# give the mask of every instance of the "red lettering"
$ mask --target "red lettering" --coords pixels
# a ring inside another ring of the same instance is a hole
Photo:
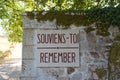
[[[73,43],[76,44],[74,43],[79,43],[79,34],[73,33],[75,34],[70,34],[70,41],[71,45]]]
[[[62,34],[62,43],[66,43],[65,34]]]
[[[45,35],[43,34],[41,34],[41,43],[44,43],[45,41]]]
[[[40,34],[37,34],[38,42],[36,43],[41,43],[40,36]]]
[[[58,62],[67,63],[74,63],[75,61],[76,54],[74,52],[70,52],[58,53],[54,52],[56,53],[46,53],[48,52],[44,53],[43,52],[41,53],[40,54],[40,63],[60,63]]]
[[[72,34],[70,34],[70,43],[72,43]]]
[[[49,53],[48,57],[49,56],[48,62],[49,61],[50,63],[51,59],[51,57],[53,62],[53,60],[52,56],[55,55],[53,53]]]
[[[57,60],[57,53],[54,53],[53,62],[55,63],[59,62],[55,60]]]
[[[45,53],[45,63],[48,63],[49,62],[48,55],[47,57],[48,53]]]
[[[68,60],[67,58],[69,64],[71,61],[71,53],[68,53]]]
[[[45,58],[44,53],[40,53],[40,63],[45,62],[44,60],[46,59],[44,58],[44,56]]]
[[[66,34],[58,34],[58,43],[65,43],[66,41],[65,37],[63,36]]]
[[[56,44],[57,43],[56,39],[57,41],[57,36],[56,35],[58,34],[53,34],[53,36],[52,41],[54,42],[51,42]]]
[[[65,53],[63,53],[63,57],[62,62],[66,63],[67,61],[67,54]]]
[[[50,34],[46,34],[48,35],[47,40],[50,44],[52,41],[52,35]]]
[[[76,62],[75,59],[76,55],[73,51],[71,55],[72,55],[72,57],[71,60],[72,58],[71,62]]]
[[[48,44],[48,43],[52,44],[55,43],[53,44],[61,43],[65,43],[66,42],[65,35],[66,34],[37,34],[38,42],[36,43],[41,44],[39,43],[45,44],[43,43]]]

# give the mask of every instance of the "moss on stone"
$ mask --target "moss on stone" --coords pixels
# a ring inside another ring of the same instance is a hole
[[[120,35],[119,35],[115,37],[114,41],[120,41]]]
[[[105,36],[109,36],[110,34],[108,31],[109,25],[104,23],[99,22],[99,23],[92,20],[88,19],[84,13],[85,12],[77,11],[50,11],[44,12],[46,11],[43,11],[39,12],[25,12],[27,13],[27,17],[30,19],[34,19],[36,18],[38,22],[45,21],[51,21],[56,20],[56,24],[58,27],[61,26],[64,28],[68,28],[72,25],[79,26],[77,27],[82,26],[88,26],[94,23],[96,23],[96,29],[91,27],[86,28],[86,32],[88,33],[94,30],[96,30],[96,34],[98,35]]]
[[[116,42],[118,43],[114,43],[112,46],[111,53],[110,51],[109,58],[109,62],[117,67],[119,67],[120,69],[120,42]]]
[[[32,12],[25,12],[27,13],[27,17],[32,20],[34,19],[34,13]]]
[[[86,33],[88,33],[95,30],[95,28],[88,26],[90,27],[88,27],[85,29]]]
[[[82,12],[74,11],[73,12],[67,11],[50,11],[46,12],[42,11],[40,12],[33,12],[35,13],[31,12],[25,12],[27,13],[27,17],[30,19],[32,19],[36,18],[38,22],[39,20],[39,22],[42,21],[47,21],[47,20],[51,21],[56,20],[56,25],[66,27],[68,27],[73,24],[77,26],[85,25],[84,26],[94,23],[92,21],[88,20]]]
[[[114,40],[114,42],[111,47],[111,50],[109,54],[108,63],[108,69],[109,73],[108,76],[109,80],[112,80],[111,77],[112,72],[113,68],[110,66],[114,66],[114,70],[116,69],[116,68],[120,70],[120,36],[116,36]],[[119,70],[118,72],[120,72]]]
[[[96,70],[95,71],[99,78],[101,79],[105,76],[106,76],[107,71],[104,69],[100,68],[96,68]]]
[[[91,56],[95,58],[99,58],[99,56],[97,52],[90,52]]]
[[[101,23],[96,23],[97,32],[96,33],[97,35],[101,35],[105,37],[105,36],[109,36],[110,34],[108,31],[108,30],[110,26],[109,24]]]

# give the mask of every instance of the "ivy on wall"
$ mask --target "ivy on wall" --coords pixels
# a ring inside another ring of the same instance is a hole
[[[109,80],[116,80],[114,79],[120,76],[120,36],[116,36],[114,40],[114,42],[111,47],[110,53],[109,54],[108,63],[108,67],[109,69],[108,68],[109,73],[108,76]]]
[[[84,15],[84,13],[80,11],[71,11],[73,12],[65,11],[48,11],[46,12],[42,11],[40,12],[36,12],[36,15],[35,14],[34,12],[27,12],[27,15],[30,19],[34,19],[35,17],[35,15],[38,22],[43,21],[47,21],[47,20],[51,21],[56,20],[56,25],[59,26],[63,26],[64,28],[68,28],[69,26],[73,24],[77,26],[84,25],[85,26],[91,24],[92,22],[88,20],[87,19]]]
[[[105,36],[109,36],[111,34],[108,31],[108,30],[110,26],[110,25],[115,26],[120,28],[120,5],[119,5],[115,7],[113,6],[105,7],[101,8],[97,8],[95,7],[88,10],[82,11],[84,10],[73,11],[75,10],[70,11],[70,10],[63,11],[65,10],[59,11],[51,10],[46,12],[42,11],[38,12],[36,12],[36,15],[34,14],[35,12],[27,12],[27,16],[31,19],[32,19],[36,18],[38,22],[39,20],[39,22],[42,21],[47,21],[47,20],[51,21],[56,20],[56,25],[58,26],[62,26],[64,28],[69,28],[69,26],[73,24],[77,26],[90,26],[88,27],[87,27],[86,31],[87,33],[91,31],[96,30],[96,34],[99,35],[101,35],[105,37]],[[95,23],[95,28],[90,27],[91,23],[92,24]]]
[[[88,18],[93,20],[99,22],[105,23],[111,25],[116,26],[120,28],[120,5],[116,6],[118,7],[112,7],[98,8],[93,8],[89,10],[85,11],[86,15]]]
[[[81,10],[77,11],[71,10],[73,11],[68,10],[64,11],[54,11],[56,10],[52,11],[51,10],[47,12],[45,13],[47,14],[43,14],[43,11],[39,12],[37,12],[37,20],[40,21],[44,21],[48,20],[52,21],[52,20],[56,19],[57,23],[57,25],[67,26],[71,26],[69,25],[73,24],[77,26],[82,25],[88,25],[94,22],[104,23],[102,24],[103,27],[103,24],[111,25],[116,26],[120,28],[120,5],[119,5],[115,7],[113,7],[109,6],[111,7],[97,8],[92,8],[88,10],[83,11]],[[34,13],[32,12],[26,12],[28,13],[28,17],[31,19],[34,18]]]

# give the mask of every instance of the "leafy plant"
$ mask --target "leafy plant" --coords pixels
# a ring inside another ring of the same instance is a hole
[[[107,24],[114,25],[120,27],[120,4],[119,6],[120,1],[118,0],[0,0],[0,18],[2,21],[2,25],[9,37],[9,41],[16,42],[21,42],[22,40],[22,16],[21,16],[23,12],[29,11],[29,12],[33,11],[37,12],[38,11],[59,11],[57,12],[66,11],[71,12],[78,11],[79,13],[84,12],[83,14],[85,14],[85,18],[83,20],[82,16],[79,17],[80,21],[77,20],[76,22],[75,17],[78,18],[76,14],[74,17],[74,24],[78,24],[78,23],[82,25],[86,23],[86,18],[87,20],[87,22],[101,22]],[[73,24],[73,20],[69,20],[68,23],[65,22],[66,25],[64,26],[69,26],[72,22]],[[60,20],[59,21],[60,24],[59,25],[63,24],[62,19],[59,17]],[[67,15],[67,17],[71,17],[72,18],[74,16]],[[59,14],[55,14],[58,15],[58,16],[54,16],[58,18]],[[49,18],[47,16],[46,14],[46,18]],[[51,18],[49,17],[51,20],[52,18],[51,16]],[[98,29],[98,33],[99,35],[99,31]],[[109,34],[108,32],[107,35]],[[39,18],[38,20],[40,20]]]

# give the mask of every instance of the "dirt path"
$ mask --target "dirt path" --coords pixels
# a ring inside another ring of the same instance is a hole
[[[8,60],[4,62],[1,62],[0,60],[0,80],[21,80],[19,78],[21,74],[21,59],[10,59],[12,60]]]

